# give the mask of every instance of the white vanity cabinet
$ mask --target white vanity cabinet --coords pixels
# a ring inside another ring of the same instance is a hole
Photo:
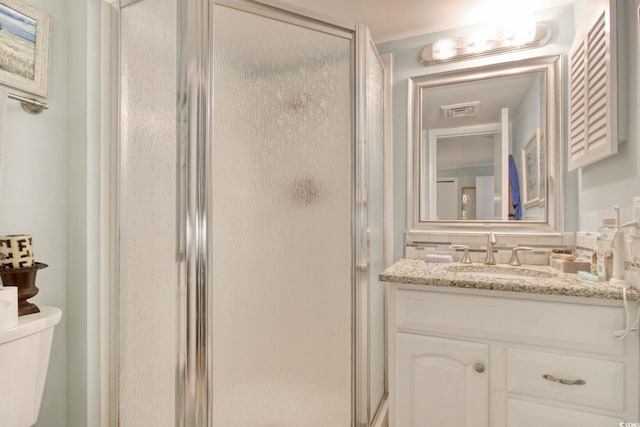
[[[628,336],[621,341],[612,334],[624,328],[624,310],[621,301],[479,290],[456,289],[417,285],[390,284],[388,312],[390,411],[390,427],[609,427],[616,427],[622,422],[639,422],[639,349],[637,336]],[[630,303],[631,312],[635,313],[638,304]]]

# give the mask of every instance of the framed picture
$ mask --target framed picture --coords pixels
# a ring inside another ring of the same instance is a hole
[[[540,184],[539,199],[541,203],[546,199],[547,193],[547,146],[545,136],[543,131],[538,130],[539,150],[539,159],[540,164],[539,171],[539,180]]]
[[[12,87],[27,92],[44,97],[48,96],[49,65],[50,59],[50,40],[51,32],[49,16],[18,0],[0,0],[0,84]]]
[[[523,206],[527,207],[536,205],[541,203],[540,194],[541,187],[540,180],[540,131],[536,130],[527,141],[522,149],[523,181]]]

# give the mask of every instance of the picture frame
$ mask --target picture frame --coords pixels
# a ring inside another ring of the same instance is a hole
[[[523,187],[523,206],[528,207],[537,205],[542,202],[541,198],[540,165],[540,129],[537,129],[529,138],[522,149]]]
[[[548,162],[547,149],[547,144],[545,136],[544,131],[538,129],[539,153],[539,184],[540,188],[539,195],[539,200],[541,204],[545,201],[547,194],[547,166]]]
[[[51,47],[51,31],[50,16],[19,0],[0,0],[0,84],[43,97],[48,97],[50,57]]]

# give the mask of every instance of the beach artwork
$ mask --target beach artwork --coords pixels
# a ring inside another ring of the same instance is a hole
[[[49,69],[51,49],[51,29],[50,16],[20,0],[0,0],[0,84],[37,95],[47,97],[48,93]]]
[[[37,24],[36,20],[31,18],[8,6],[0,1],[0,69],[25,78],[29,80],[34,80],[35,72],[36,50],[36,38]]]

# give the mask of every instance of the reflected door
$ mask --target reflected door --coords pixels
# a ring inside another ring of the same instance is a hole
[[[456,178],[438,178],[437,185],[437,213],[438,211],[437,220],[459,220],[458,197],[458,183]]]
[[[493,198],[494,196],[495,180],[495,176],[478,176],[475,178],[476,186],[476,215],[478,220],[493,220],[495,217],[495,207]]]
[[[495,152],[494,156],[495,162],[495,179],[494,183],[495,187],[494,195],[495,211],[495,217],[492,219],[503,220],[508,220],[508,207],[509,199],[508,195],[509,181],[508,161],[509,153],[509,108],[502,108],[500,112],[498,120],[500,127],[499,132],[494,135],[495,140],[494,145]]]
[[[462,220],[476,220],[476,187],[462,187]]]

